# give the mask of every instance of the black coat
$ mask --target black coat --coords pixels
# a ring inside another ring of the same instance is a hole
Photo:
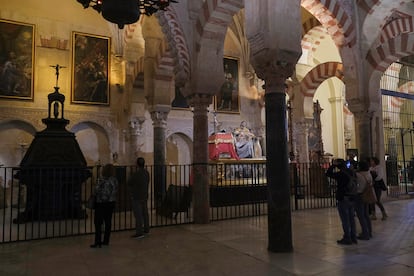
[[[131,192],[132,198],[136,200],[147,200],[148,198],[149,176],[149,174],[147,170],[143,168],[138,168],[136,172],[133,173],[128,181],[128,186]]]
[[[336,195],[336,199],[340,201],[341,200],[343,200],[345,196],[347,191],[346,188],[350,180],[350,176],[354,174],[350,169],[345,168],[339,169],[335,166],[330,166],[325,175],[336,180],[337,182]]]

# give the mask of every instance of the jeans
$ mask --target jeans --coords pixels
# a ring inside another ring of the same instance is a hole
[[[365,238],[368,238],[372,236],[372,227],[371,220],[369,216],[369,204],[364,202],[363,202],[361,194],[360,196],[359,194],[355,201],[355,210],[360,223],[361,229],[362,231],[361,236]]]
[[[136,235],[142,235],[144,232],[147,233],[149,232],[149,217],[147,204],[147,200],[138,200],[132,199],[132,206],[135,218],[136,224]]]
[[[370,214],[375,215],[376,211],[375,210],[375,205],[377,205],[380,209],[382,213],[383,216],[387,215],[386,214],[385,209],[381,201],[381,198],[382,192],[381,188],[374,185],[374,188],[377,200],[376,203],[370,205]]]
[[[344,234],[343,235],[343,239],[348,240],[346,241],[356,240],[356,232],[355,217],[354,219],[355,213],[355,202],[351,200],[347,197],[346,197],[342,200],[338,200],[337,205],[338,211],[341,221]]]

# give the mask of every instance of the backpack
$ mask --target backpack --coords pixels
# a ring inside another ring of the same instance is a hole
[[[348,171],[346,174],[349,178],[349,179],[346,186],[346,190],[345,194],[348,195],[357,195],[358,186],[356,173],[352,172],[349,175]]]

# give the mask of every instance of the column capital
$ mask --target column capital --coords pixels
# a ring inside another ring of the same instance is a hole
[[[144,116],[133,116],[128,123],[129,125],[130,134],[134,136],[141,136],[143,133],[143,125],[146,119]]]
[[[372,113],[376,111],[378,111],[378,104],[374,105],[370,103],[369,99],[365,97],[359,97],[357,98],[347,99],[346,101],[348,105],[349,110],[354,114],[359,113],[368,113],[366,112]]]
[[[355,120],[357,123],[368,122],[373,118],[374,113],[375,112],[366,110],[362,110],[353,113]]]
[[[286,80],[294,73],[295,64],[285,61],[275,60],[272,62],[261,65],[257,65],[255,68],[258,76],[265,80],[265,88],[266,94],[271,93],[285,93],[287,87]]]
[[[157,105],[152,107],[151,106],[150,111],[151,117],[153,121],[153,125],[154,127],[158,127],[165,128],[166,127],[168,115],[171,109],[171,107],[169,106],[161,105]]]
[[[190,106],[193,107],[193,112],[197,110],[206,110],[208,107],[212,102],[212,95],[206,94],[194,94],[188,97],[187,96],[187,101]]]

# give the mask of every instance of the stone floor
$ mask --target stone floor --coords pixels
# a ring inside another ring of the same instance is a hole
[[[385,202],[385,206],[389,214],[388,220],[384,221],[379,220],[373,221],[374,237],[368,241],[360,241],[358,245],[344,246],[336,244],[336,240],[341,237],[340,223],[335,208],[293,212],[292,226],[293,230],[294,253],[272,253],[267,250],[267,217],[241,219],[216,222],[206,225],[186,225],[151,229],[150,235],[141,240],[131,239],[132,231],[113,233],[110,247],[92,250],[89,246],[93,239],[92,235],[6,244],[0,245],[0,275],[148,275],[239,275],[358,275],[414,275],[414,199]]]

